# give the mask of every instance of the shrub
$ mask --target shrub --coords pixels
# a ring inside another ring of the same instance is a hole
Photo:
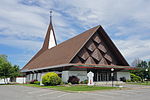
[[[68,83],[77,84],[79,84],[79,78],[75,76],[70,76],[68,80]]]
[[[71,86],[72,84],[73,83],[69,83],[67,84]]]
[[[80,84],[87,84],[88,82],[88,80],[83,80],[85,81],[81,81]]]
[[[83,81],[85,85],[86,84],[88,83],[88,80],[85,80]]]
[[[126,82],[133,82],[130,80],[126,80]]]
[[[49,86],[60,85],[61,81],[61,79],[57,74],[53,72],[48,72],[50,73],[46,73],[42,78],[42,82],[45,86]]]
[[[131,81],[134,82],[138,82],[142,80],[141,77],[138,76],[132,73],[130,74],[131,76]]]
[[[85,83],[82,81],[78,83],[83,84]]]
[[[84,81],[81,81],[80,84],[84,84]]]
[[[40,81],[35,81],[34,84],[40,85]]]
[[[34,83],[38,80],[33,80],[28,83],[32,84],[36,84]]]
[[[121,77],[120,80],[121,81],[126,82],[126,78],[125,77]]]

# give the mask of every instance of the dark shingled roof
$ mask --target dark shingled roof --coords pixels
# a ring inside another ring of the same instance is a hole
[[[86,31],[81,34],[78,35],[68,40],[63,42],[56,46],[50,49],[40,49],[43,51],[40,51],[25,65],[22,70],[27,70],[32,69],[41,68],[49,66],[57,65],[62,64],[68,64],[78,52],[82,47],[89,39],[101,26],[99,26],[101,25],[97,26]]]

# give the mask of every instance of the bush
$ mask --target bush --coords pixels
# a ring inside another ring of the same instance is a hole
[[[126,80],[126,82],[133,82],[130,80]]]
[[[88,82],[88,80],[83,80],[85,81],[81,81],[80,84],[87,84]]]
[[[83,80],[84,84],[88,84],[88,80],[84,80],[84,82]]]
[[[38,80],[33,80],[28,83],[32,84],[36,84],[34,83]]]
[[[125,77],[121,77],[120,80],[121,81],[126,82],[126,78]]]
[[[75,76],[70,76],[68,80],[68,83],[75,84],[79,84],[79,78]]]
[[[73,83],[69,83],[67,84],[71,86],[72,84]]]
[[[40,85],[40,81],[35,81],[34,84]]]
[[[131,76],[131,81],[133,82],[137,82],[142,81],[141,77],[138,76],[132,73],[130,74]]]
[[[81,81],[80,84],[84,84],[84,81]]]
[[[53,72],[48,72],[50,73],[46,73],[42,78],[42,83],[46,86],[51,86],[60,85],[61,81],[61,79],[57,74]]]

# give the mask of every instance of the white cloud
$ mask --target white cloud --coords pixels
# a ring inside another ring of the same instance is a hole
[[[129,38],[131,39],[119,40],[115,40],[115,42],[117,46],[125,57],[129,62],[130,64],[134,59],[139,58],[143,60],[150,59],[150,40],[139,40],[141,39],[131,38],[133,39]]]
[[[0,44],[3,44],[20,48],[31,48],[28,50],[33,50],[35,51],[39,49],[42,44],[42,39],[43,41],[49,22],[49,10],[53,8],[53,22],[57,39],[59,43],[67,39],[76,35],[76,33],[81,32],[85,30],[100,24],[109,32],[108,34],[116,41],[117,45],[121,50],[130,63],[134,58],[140,57],[144,59],[150,59],[148,51],[150,51],[149,45],[150,41],[149,42],[150,34],[150,19],[149,21],[150,15],[150,0],[108,0],[110,1],[104,0],[1,0],[0,7],[0,35],[6,36],[6,38],[1,39]],[[9,40],[11,43],[9,44]]]
[[[7,45],[7,46],[11,46],[21,49],[28,51],[30,51],[35,50],[33,51],[37,50],[36,51],[41,48],[42,44],[43,43],[39,41],[27,40],[22,40],[15,38],[9,37],[5,37],[7,38],[0,38],[1,42],[0,40],[0,44]]]

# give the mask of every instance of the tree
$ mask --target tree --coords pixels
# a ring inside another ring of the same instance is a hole
[[[136,67],[140,64],[142,60],[141,60],[138,58],[134,59],[134,60],[131,64],[131,66]]]
[[[16,78],[17,76],[21,76],[20,70],[18,65],[14,65],[13,67],[12,65],[11,71],[10,69],[11,73],[10,75],[12,78]]]
[[[135,67],[139,67],[137,68],[139,69],[131,71],[131,73],[135,74],[136,75],[141,77],[143,81],[145,78],[150,79],[150,61],[148,62],[144,61],[140,61],[142,62],[140,63]],[[146,72],[146,70],[148,67],[148,72]]]
[[[143,68],[147,68],[148,66],[146,61],[142,61],[140,64],[139,63],[137,67]]]
[[[1,53],[0,58],[3,59],[5,61],[7,61],[7,56],[6,55],[2,55]]]
[[[11,75],[11,71],[12,67],[10,63],[8,62],[3,62],[0,66],[0,78],[4,79],[4,82],[7,83],[8,83],[7,77],[8,79]]]
[[[150,68],[150,60],[148,63],[148,67]]]
[[[19,66],[16,65],[12,66],[12,65],[9,61],[8,63],[7,56],[1,55],[0,56],[0,78],[5,80],[4,81],[5,84],[9,82],[8,81],[7,79],[12,77],[13,78],[18,77],[16,76],[20,76]]]

